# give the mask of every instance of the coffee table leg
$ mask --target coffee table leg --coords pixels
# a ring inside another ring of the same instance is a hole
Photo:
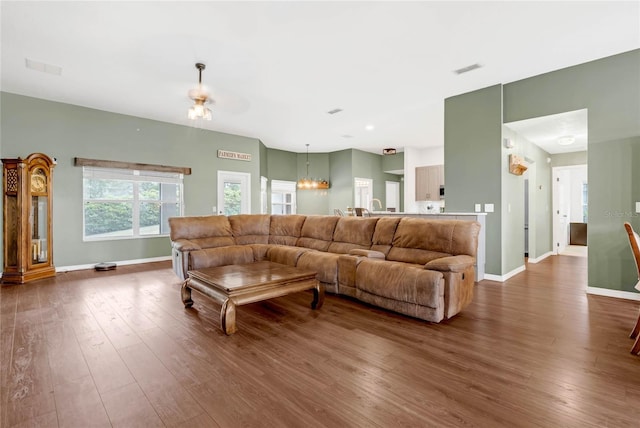
[[[181,289],[181,295],[182,301],[186,309],[192,307],[193,303],[194,303],[191,297],[191,289],[188,285],[189,281],[189,279],[188,279],[183,282]]]
[[[316,286],[313,290],[314,297],[312,302],[311,305],[312,309],[320,309],[322,306],[324,301],[324,297],[325,291],[324,286],[320,283],[318,282]]]
[[[223,302],[221,309],[220,316],[220,321],[221,327],[225,334],[230,335],[237,331],[236,322],[236,304],[230,299],[228,299]]]

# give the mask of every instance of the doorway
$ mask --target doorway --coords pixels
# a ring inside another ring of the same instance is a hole
[[[400,183],[395,181],[385,181],[385,209],[388,211],[392,211],[396,212],[400,211]]]
[[[357,178],[357,176],[354,180],[354,207],[362,208],[371,209],[371,205],[373,196],[373,180],[368,178]]]
[[[240,214],[247,214],[251,213],[251,203],[250,187],[251,173],[223,171],[218,171],[218,193],[217,197],[218,203],[218,214],[226,216]]]
[[[554,254],[577,256],[587,256],[587,237],[588,213],[587,209],[588,199],[587,165],[575,165],[571,166],[555,167],[552,170],[553,183],[553,220]]]

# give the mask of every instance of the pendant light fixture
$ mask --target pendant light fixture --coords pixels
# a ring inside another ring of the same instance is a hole
[[[306,156],[306,173],[305,177],[298,180],[297,183],[297,188],[301,190],[327,189],[329,188],[329,183],[327,180],[321,179],[316,180],[316,179],[309,178],[309,144],[306,144],[307,149]]]
[[[202,87],[202,71],[207,67],[202,63],[196,63],[195,66],[199,71],[199,76],[198,87],[189,91],[189,97],[194,101],[194,105],[188,109],[188,118],[192,120],[200,119],[208,120],[212,120],[212,111],[204,105],[209,102],[210,102],[209,95]]]

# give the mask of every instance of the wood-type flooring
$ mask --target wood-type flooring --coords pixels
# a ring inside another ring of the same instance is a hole
[[[219,327],[219,306],[194,291],[194,308],[185,310],[180,299],[180,283],[166,262],[118,267],[114,272],[74,271],[24,285],[1,287],[0,371],[1,377],[0,427],[8,427],[353,427],[640,427],[640,357],[629,354],[632,341],[627,337],[637,315],[640,303],[586,294],[586,258],[553,255],[502,284],[485,280],[476,285],[474,301],[462,313],[445,322],[434,324],[385,311],[344,297],[328,294],[320,311],[310,309],[311,292],[303,292],[238,308],[238,333],[226,337]]]

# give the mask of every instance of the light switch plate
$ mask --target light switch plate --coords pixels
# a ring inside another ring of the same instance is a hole
[[[636,202],[635,205],[635,211],[636,213],[640,213],[640,202]]]
[[[482,211],[481,204],[475,204],[475,212],[480,212]]]
[[[485,209],[484,212],[490,213],[494,212],[494,204],[486,204],[484,205]]]

